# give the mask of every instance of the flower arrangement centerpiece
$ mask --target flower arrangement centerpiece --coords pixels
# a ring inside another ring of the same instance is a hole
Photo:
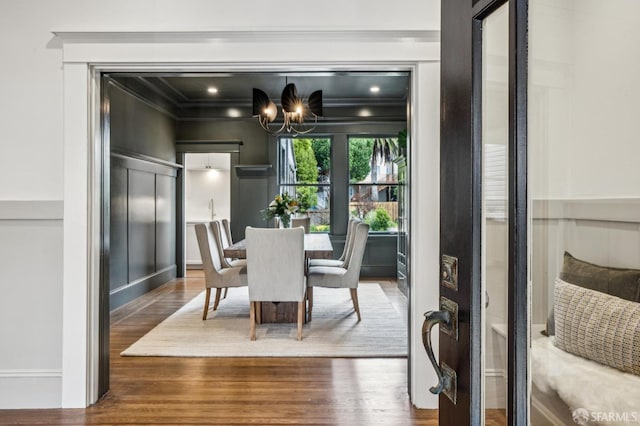
[[[265,210],[261,210],[266,219],[271,219],[277,217],[279,218],[281,226],[288,229],[290,226],[291,215],[295,213],[299,208],[299,204],[297,200],[292,198],[289,194],[285,193],[276,195],[274,199]]]

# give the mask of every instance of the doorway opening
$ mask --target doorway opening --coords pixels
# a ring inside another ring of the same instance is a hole
[[[186,264],[186,269],[201,269],[202,263],[195,233],[195,224],[231,217],[231,153],[186,153],[185,158],[185,206],[186,240],[185,246]]]
[[[245,98],[215,102],[208,98],[200,99],[201,93],[190,95],[196,86],[209,90],[211,83],[199,86],[198,78],[229,80],[230,75],[198,74],[177,76],[170,73],[109,73],[114,89],[122,93],[124,109],[110,103],[110,119],[102,121],[113,125],[119,118],[123,128],[118,131],[103,132],[109,137],[106,145],[112,150],[123,141],[114,141],[114,135],[124,135],[133,127],[138,136],[135,141],[123,137],[131,151],[167,163],[175,169],[175,186],[170,198],[154,205],[154,221],[163,208],[174,211],[169,216],[176,232],[166,238],[158,235],[158,223],[153,224],[155,244],[148,244],[146,253],[156,256],[163,250],[159,245],[174,245],[175,277],[183,277],[190,266],[198,266],[189,232],[190,222],[206,222],[228,214],[235,240],[244,238],[244,227],[249,226],[265,226],[261,212],[281,187],[276,175],[244,176],[234,167],[269,163],[275,171],[284,166],[278,159],[276,140],[258,127],[258,123],[242,110],[250,107]],[[297,73],[295,77],[303,81],[307,77],[326,80],[322,87],[335,87],[344,96],[345,87],[368,87],[371,79],[390,80],[389,88],[396,91],[395,99],[391,94],[383,103],[378,99],[371,100],[365,115],[362,110],[367,101],[362,99],[327,102],[328,119],[317,128],[315,136],[333,140],[329,155],[333,173],[326,200],[331,204],[331,229],[327,229],[334,245],[334,251],[338,256],[345,243],[346,227],[350,213],[349,186],[349,141],[359,137],[367,139],[370,135],[396,136],[402,132],[406,135],[410,122],[407,105],[410,100],[410,72],[353,72],[339,73]],[[396,226],[390,226],[369,237],[370,244],[363,269],[364,275],[403,284],[404,304],[405,345],[408,353],[409,283],[409,201],[408,144],[398,154],[393,169],[404,168],[404,180],[391,182],[394,188],[384,184],[387,198],[401,199],[403,204],[391,219]],[[205,181],[217,173],[193,169],[190,165],[206,159],[206,164],[199,168],[214,169],[211,163],[218,154],[228,165],[228,210],[222,211],[225,202],[207,192]],[[233,85],[244,79],[258,81],[265,87],[267,78],[281,79],[282,73],[237,73],[232,76]],[[176,91],[193,97],[191,101],[174,102],[170,93]],[[101,337],[108,333],[108,311],[101,305],[103,322]],[[150,197],[142,197],[138,200],[127,200],[128,207],[143,204]],[[357,85],[340,83],[341,78],[361,81]],[[206,146],[233,153],[205,152]],[[142,173],[157,191],[158,186],[150,177]],[[370,180],[369,184],[376,188],[376,182]],[[163,92],[163,87],[176,89]],[[107,248],[111,242],[104,241]]]

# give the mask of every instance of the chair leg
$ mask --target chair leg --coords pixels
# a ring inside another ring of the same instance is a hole
[[[250,340],[255,342],[256,338],[256,304],[257,302],[250,301]]]
[[[312,319],[313,298],[313,287],[308,287],[307,289],[308,309],[307,318],[307,322],[310,322]]]
[[[228,292],[228,287],[226,287],[224,292],[223,299],[226,299]]]
[[[211,289],[207,287],[206,292],[206,296],[204,306],[203,316],[202,319],[205,320],[207,319],[208,310],[209,306]]]
[[[217,288],[215,297],[213,309],[214,311],[217,310],[219,303],[222,290],[221,288]]]
[[[302,328],[304,317],[304,305],[305,301],[303,300],[299,302],[298,303],[298,308],[297,329],[297,338],[299,341],[302,340]]]
[[[262,302],[255,302],[256,304],[256,323],[258,324],[262,324],[262,316],[261,312]]]
[[[361,321],[361,317],[359,309],[358,299],[357,292],[357,288],[351,288],[350,290],[352,302],[353,302],[354,308],[356,312],[358,321],[359,322]]]

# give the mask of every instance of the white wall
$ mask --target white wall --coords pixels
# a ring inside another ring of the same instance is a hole
[[[595,0],[580,0],[575,5],[576,16],[574,26],[574,118],[573,159],[570,178],[572,198],[617,197],[640,197],[640,145],[638,137],[638,126],[640,90],[640,30],[634,18],[640,15],[640,2],[632,0],[619,0],[603,2]]]
[[[530,3],[530,54],[531,58],[529,116],[531,194],[534,199],[617,198],[640,197],[640,168],[637,163],[640,156],[640,144],[637,137],[637,123],[640,109],[636,100],[640,97],[640,57],[637,53],[640,42],[640,31],[632,18],[640,13],[640,2],[632,0],[618,0],[606,2],[595,0],[535,0]]]
[[[215,219],[230,218],[230,170],[213,170],[209,171],[195,170],[188,170],[187,176],[185,200],[186,206],[186,215],[187,221],[207,221],[212,220],[210,206],[210,200],[213,199]],[[229,156],[229,154],[218,154],[223,155]]]
[[[228,29],[273,30],[291,29],[291,22],[300,23],[293,29],[340,30],[438,30],[440,19],[439,0],[400,0],[391,3],[381,0],[326,1],[302,6],[282,0],[267,3],[250,0],[217,1],[193,0],[188,5],[178,0],[144,1],[134,2],[118,0],[106,4],[93,0],[28,1],[9,0],[0,2],[0,52],[5,66],[0,67],[0,127],[3,131],[0,161],[0,200],[64,201],[63,193],[73,194],[63,202],[70,204],[63,217],[74,221],[50,230],[40,229],[38,224],[28,222],[28,233],[46,233],[46,242],[38,252],[38,262],[46,267],[46,281],[36,271],[18,275],[14,268],[0,268],[0,292],[19,291],[11,301],[10,319],[0,323],[0,335],[4,336],[2,348],[12,347],[11,360],[0,357],[0,381],[0,389],[10,387],[12,399],[0,399],[15,408],[32,406],[47,407],[82,405],[83,388],[75,382],[83,380],[87,370],[82,368],[86,359],[83,351],[67,352],[84,339],[86,324],[75,322],[76,316],[84,316],[87,306],[62,310],[62,299],[71,306],[88,299],[92,290],[86,286],[86,277],[94,273],[95,259],[89,264],[85,246],[87,232],[95,231],[95,224],[82,214],[82,208],[96,199],[87,199],[87,182],[81,181],[90,149],[86,145],[86,104],[78,101],[82,94],[70,91],[64,93],[75,95],[63,98],[63,87],[82,78],[86,71],[82,66],[66,63],[64,76],[62,42],[52,34],[52,30],[119,31],[224,30]],[[33,252],[20,247],[14,223],[0,237],[0,253],[10,253],[11,264],[25,270],[34,263]],[[45,331],[40,314],[22,319],[23,334],[12,332],[19,317],[17,312],[40,312],[46,315]],[[71,342],[61,360],[63,314],[65,323],[77,325],[65,330],[65,338]],[[62,367],[63,372],[64,403],[61,388],[50,384],[50,377],[57,375]],[[299,47],[294,52],[307,51],[309,55],[297,59],[311,61],[318,50]],[[233,56],[232,51],[246,48],[236,43],[232,49],[218,48],[218,52]],[[43,280],[51,284],[44,293],[32,292],[27,289],[41,288]],[[260,51],[266,63],[272,58],[273,52],[263,47]],[[399,58],[406,57],[405,49],[394,49],[390,56]],[[194,52],[202,52],[204,45],[184,53],[184,60],[189,60]],[[64,236],[65,253],[74,253],[73,258],[60,259]],[[424,303],[416,305],[416,318],[422,315]],[[62,163],[65,144],[69,161],[78,164]],[[29,214],[22,210],[13,220],[22,220]],[[167,49],[142,53],[163,56]],[[438,192],[430,186],[425,193],[433,198]],[[21,376],[12,373],[28,370],[35,373]],[[85,143],[76,145],[69,142],[84,137]],[[437,86],[437,74],[427,84]],[[31,346],[35,340],[42,345],[36,350]],[[63,105],[67,105],[68,116],[63,118]],[[67,123],[67,131],[63,136],[63,123]],[[371,44],[371,52],[381,51]],[[248,48],[259,58],[257,49]],[[346,52],[342,54],[343,62],[348,56]],[[437,103],[431,113],[437,114]],[[63,279],[62,262],[66,265]],[[437,97],[437,90],[429,89]],[[426,358],[418,361],[426,365]]]

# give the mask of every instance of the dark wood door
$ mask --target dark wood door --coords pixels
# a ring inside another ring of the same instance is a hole
[[[439,396],[439,425],[478,425],[483,423],[483,357],[482,222],[482,81],[483,59],[482,31],[484,19],[507,1],[503,0],[449,0],[442,2],[441,37],[441,142],[440,256],[442,264],[440,294],[440,304],[456,305],[456,333],[441,325],[439,335],[439,364],[453,374],[455,385]],[[526,117],[526,38],[527,0],[509,0],[508,49],[508,136],[507,195],[506,215],[508,219],[508,307],[507,418],[509,424],[527,425],[527,268]]]
[[[445,364],[456,372],[456,395],[455,402],[442,392],[439,398],[439,425],[476,425],[481,416],[480,350],[481,346],[480,321],[480,310],[474,308],[480,301],[480,212],[478,208],[480,201],[479,156],[474,147],[473,128],[473,102],[472,8],[469,0],[448,0],[442,2],[441,65],[441,163],[440,206],[440,255],[443,273],[450,275],[441,281],[440,295],[458,304],[458,328],[457,339],[441,331],[439,335],[439,355],[440,365]]]

